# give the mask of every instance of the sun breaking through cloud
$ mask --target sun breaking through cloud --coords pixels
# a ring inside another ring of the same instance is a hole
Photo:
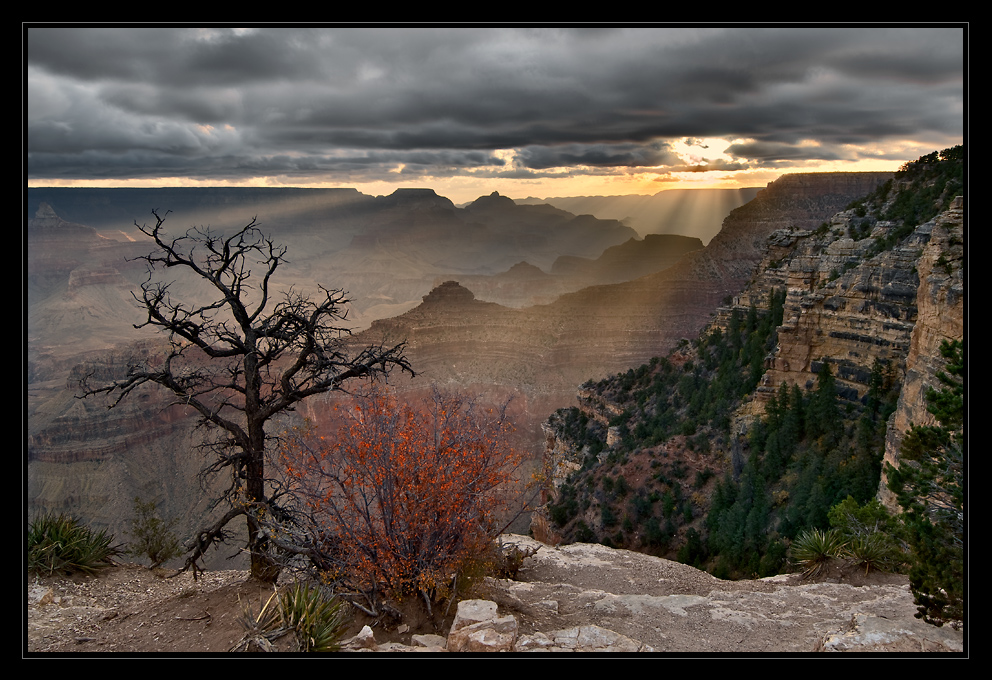
[[[860,27],[485,28],[347,28],[60,27],[39,25],[26,28],[28,176],[31,185],[62,183],[347,186],[440,185],[467,201],[478,188],[518,193],[529,188],[565,196],[571,187],[658,187],[663,184],[746,183],[785,172],[824,169],[894,169],[908,159],[962,142],[964,27]]]

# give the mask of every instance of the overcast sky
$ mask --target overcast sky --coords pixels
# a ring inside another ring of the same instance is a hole
[[[31,186],[66,184],[113,186],[203,185],[352,186],[371,194],[389,193],[396,186],[429,186],[458,202],[497,190],[512,197],[642,193],[694,186],[761,186],[783,173],[813,170],[892,170],[908,160],[964,141],[964,31],[961,27],[735,28],[249,28],[68,28],[40,26],[26,29],[28,181]]]

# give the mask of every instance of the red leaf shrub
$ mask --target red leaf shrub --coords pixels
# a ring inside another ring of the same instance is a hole
[[[507,444],[510,427],[503,409],[485,409],[464,396],[444,393],[436,389],[418,405],[401,405],[380,387],[358,396],[344,414],[344,422],[333,439],[304,434],[288,437],[280,453],[287,480],[312,522],[312,541],[326,559],[324,574],[365,592],[375,591],[390,595],[419,592],[433,600],[466,562],[487,553],[499,529],[498,522],[508,500],[504,493],[522,457]]]

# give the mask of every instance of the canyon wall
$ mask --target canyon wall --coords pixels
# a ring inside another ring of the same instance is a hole
[[[920,225],[894,247],[875,254],[876,245],[898,227],[894,222],[876,221],[870,232],[859,232],[860,219],[855,208],[839,212],[814,230],[792,228],[775,231],[769,238],[767,252],[750,285],[731,304],[718,310],[717,325],[725,328],[732,309],[745,312],[750,305],[766,309],[771,289],[787,290],[783,324],[777,329],[778,345],[766,361],[766,370],[756,394],[757,403],[766,402],[782,383],[811,388],[823,363],[829,364],[842,398],[862,402],[869,390],[873,366],[879,361],[900,390],[896,409],[887,422],[884,462],[898,467],[900,446],[910,425],[932,425],[936,421],[927,409],[926,390],[940,385],[936,374],[945,368],[940,348],[943,341],[964,340],[964,198],[958,195],[951,203],[949,209]],[[893,512],[899,511],[893,494],[887,489],[884,467],[877,497]],[[760,408],[742,409],[750,414],[761,413]]]
[[[944,341],[964,340],[964,202],[960,196],[952,204],[951,209],[941,214],[933,221],[929,239],[917,261],[919,284],[917,291],[917,321],[911,333],[905,364],[905,377],[896,410],[889,420],[886,440],[884,461],[898,467],[900,446],[910,425],[935,425],[933,415],[927,410],[926,394],[927,388],[940,386],[936,374],[946,368],[939,348]],[[886,487],[884,468],[878,497],[891,511],[897,508],[894,496]]]
[[[899,445],[910,423],[931,423],[924,397],[944,363],[940,343],[963,338],[964,215],[960,166],[952,149],[939,162],[911,164],[897,176],[880,175],[858,181],[846,175],[784,177],[726,218],[724,228],[705,250],[687,254],[676,266],[651,278],[671,281],[669,291],[694,278],[696,285],[684,288],[699,299],[734,280],[738,288],[708,309],[715,313],[684,338],[701,338],[699,343],[684,343],[658,361],[631,363],[632,370],[598,382],[595,375],[578,393],[578,409],[562,410],[545,423],[545,468],[555,483],[546,489],[553,502],[535,514],[534,535],[548,541],[602,541],[648,551],[666,550],[692,561],[712,551],[710,567],[728,572],[749,539],[748,564],[734,567],[754,574],[785,558],[778,530],[790,540],[803,522],[825,526],[827,509],[853,493],[861,503],[874,495],[893,506],[879,473],[884,440],[886,461],[897,465]],[[823,368],[829,368],[840,399],[828,419],[845,423],[828,436],[812,435],[817,421],[810,420],[808,449],[780,443],[788,437],[799,437],[808,414],[796,415],[787,434],[754,427],[772,396],[788,385],[813,389]],[[736,519],[747,516],[749,532],[766,518],[767,551],[740,526],[723,521],[733,511]],[[738,489],[761,487],[739,504],[726,496]],[[666,494],[673,495],[660,517],[650,507]],[[829,205],[835,212],[816,215],[815,208]],[[858,193],[842,197],[853,184]],[[624,284],[625,290],[648,279]],[[770,479],[753,482],[766,471]]]
[[[964,340],[964,201],[959,195],[948,209],[915,229],[896,246],[873,255],[873,246],[897,226],[881,220],[860,239],[850,238],[851,225],[859,220],[853,209],[838,213],[817,230],[792,229],[776,231],[769,239],[769,249],[751,286],[734,299],[734,305],[719,309],[718,324],[724,327],[733,307],[743,312],[751,305],[766,309],[770,290],[783,287],[787,292],[783,324],[777,329],[778,345],[766,361],[766,370],[756,394],[758,402],[766,401],[784,383],[811,388],[823,363],[829,364],[842,398],[862,402],[869,391],[873,367],[877,360],[900,390],[897,407],[888,422],[884,461],[898,466],[900,444],[911,424],[928,425],[936,422],[927,409],[926,390],[939,385],[936,375],[945,368],[940,346],[944,341]],[[883,473],[878,496],[892,512],[898,510]]]

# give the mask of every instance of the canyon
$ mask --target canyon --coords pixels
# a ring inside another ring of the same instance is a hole
[[[518,204],[537,204],[546,203],[576,214],[591,214],[602,219],[617,219],[641,233],[676,234],[698,238],[706,245],[720,230],[723,218],[732,210],[752,200],[763,187],[747,187],[739,189],[670,189],[651,195],[552,197],[541,199],[530,197],[518,200]]]
[[[496,194],[460,210],[429,190],[410,190],[374,200],[346,193],[327,212],[340,217],[340,229],[301,230],[279,222],[275,235],[300,254],[287,270],[288,282],[313,282],[340,264],[344,284],[349,266],[366,268],[358,281],[355,344],[404,339],[418,378],[396,380],[397,391],[425,389],[431,383],[479,393],[499,403],[511,397],[519,442],[538,466],[546,438],[540,426],[553,410],[575,403],[579,384],[640,365],[671,350],[681,339],[695,337],[725,301],[740,294],[765,256],[768,236],[781,229],[811,230],[892,176],[886,173],[829,173],[784,175],[728,215],[720,232],[702,249],[687,248],[674,265],[631,281],[598,284],[565,293],[544,304],[529,304],[517,294],[515,308],[482,299],[468,285],[487,266],[494,277],[526,262],[552,277],[554,264],[561,256],[595,261],[609,248],[625,245],[639,236],[621,223],[574,216],[549,206],[516,206]],[[112,220],[126,236],[115,240],[107,221],[95,227],[68,220],[40,206],[28,229],[28,511],[71,510],[100,526],[123,530],[135,495],[162,503],[162,513],[179,517],[184,530],[200,524],[208,509],[194,476],[200,464],[194,449],[197,435],[190,415],[160,392],[149,389],[111,410],[91,400],[75,399],[75,381],[83,371],[111,376],[124,369],[130,353],[153,355],[161,340],[134,330],[135,309],[129,293],[145,274],[131,259],[148,251],[122,218]],[[241,220],[245,211],[233,198],[207,194],[217,221],[234,204]],[[313,399],[298,415],[319,418],[330,399]],[[298,216],[306,209],[323,214],[325,207],[281,205],[284,211]],[[437,242],[453,242],[454,250],[437,253]],[[532,232],[550,216],[551,223],[538,237]],[[173,217],[183,226],[192,220],[178,212]],[[363,221],[357,216],[370,209],[376,218]],[[129,197],[127,201],[148,203],[149,197]],[[158,207],[166,193],[152,196]]]

